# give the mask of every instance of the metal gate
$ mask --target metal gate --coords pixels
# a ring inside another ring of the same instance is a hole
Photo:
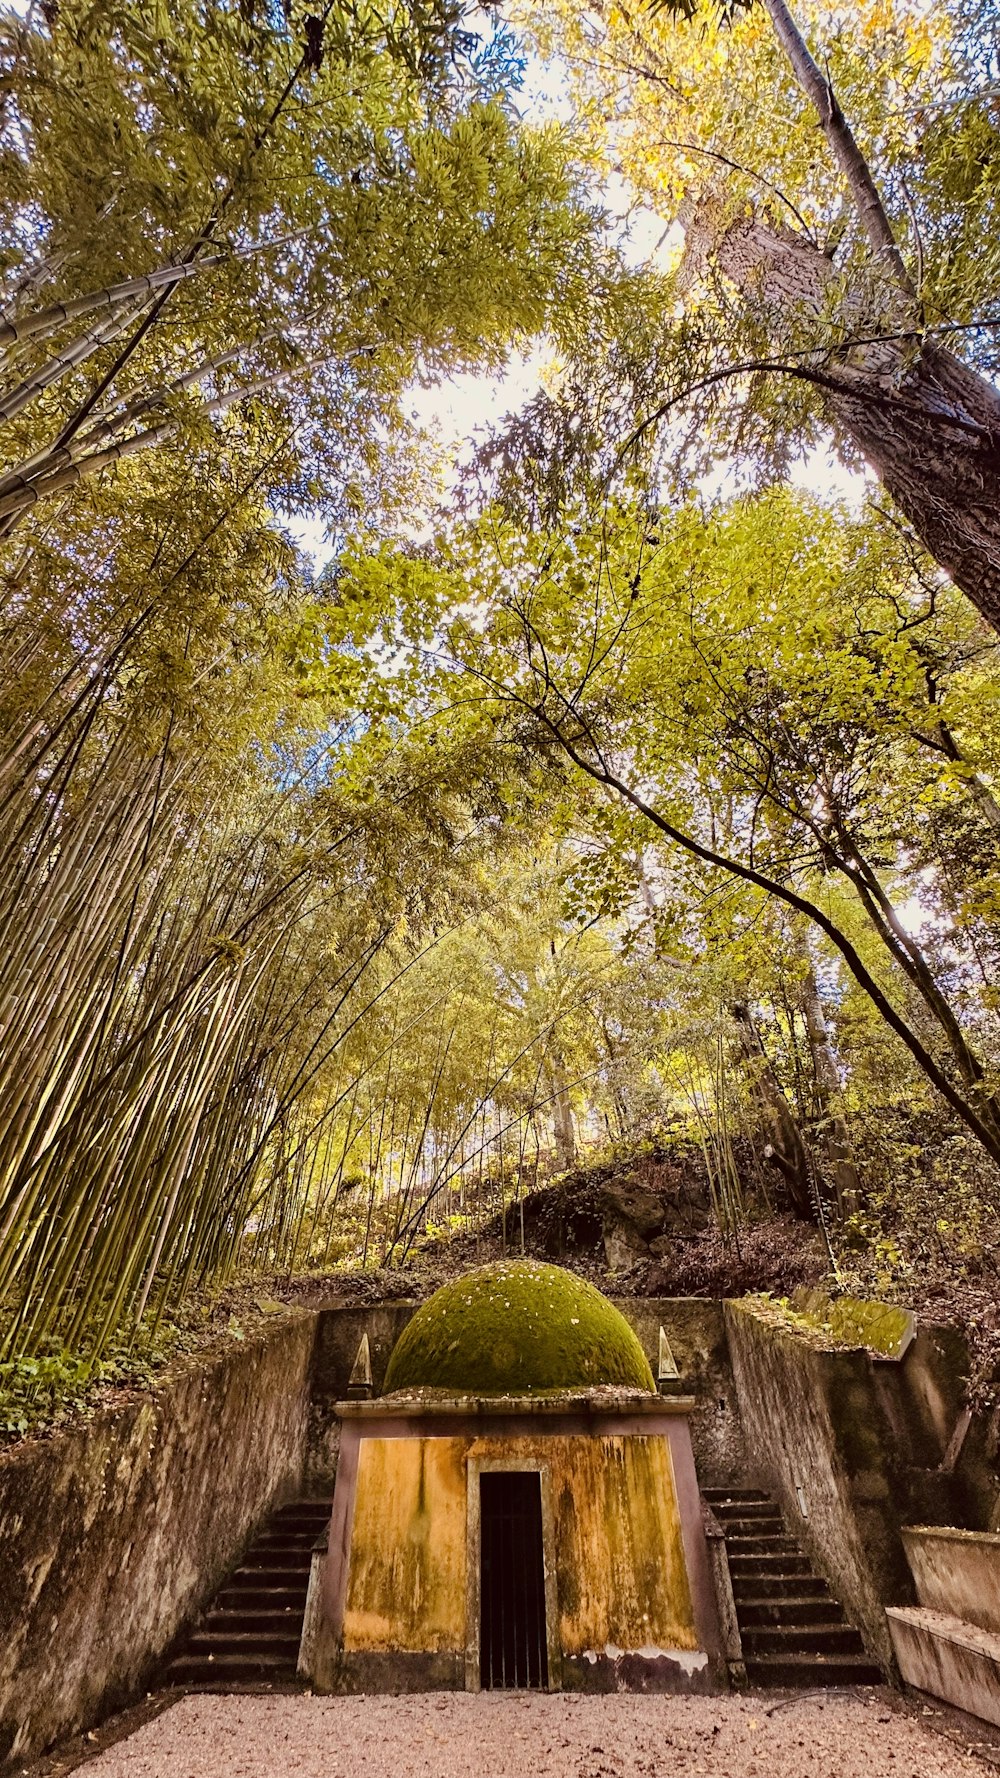
[[[542,1520],[540,1476],[537,1471],[502,1471],[480,1472],[481,1588],[480,1655],[480,1682],[482,1689],[546,1689],[548,1684]]]

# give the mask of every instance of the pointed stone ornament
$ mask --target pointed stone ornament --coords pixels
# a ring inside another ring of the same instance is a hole
[[[370,1399],[374,1393],[368,1332],[365,1332],[360,1342],[348,1383],[348,1398],[353,1399]]]
[[[658,1381],[667,1378],[675,1378],[679,1376],[678,1368],[673,1355],[664,1329],[661,1324],[659,1331]]]

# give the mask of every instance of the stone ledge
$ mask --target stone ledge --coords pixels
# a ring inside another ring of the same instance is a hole
[[[1000,1635],[1000,1534],[943,1526],[903,1526],[902,1538],[920,1606],[955,1618],[988,1633]]]
[[[543,1395],[513,1395],[495,1396],[451,1395],[429,1391],[400,1392],[373,1399],[340,1401],[335,1406],[335,1413],[342,1418],[424,1417],[442,1415],[482,1416],[519,1415],[544,1416],[627,1414],[631,1416],[653,1417],[690,1414],[696,1405],[695,1397],[687,1395],[665,1396],[596,1389],[588,1391],[553,1392]]]
[[[942,1699],[975,1716],[1000,1726],[1000,1635],[943,1612],[920,1606],[887,1608],[886,1614],[900,1671],[907,1684]]]
[[[937,1525],[914,1525],[903,1527],[903,1538],[944,1544],[952,1542],[962,1545],[1000,1548],[1000,1533]]]

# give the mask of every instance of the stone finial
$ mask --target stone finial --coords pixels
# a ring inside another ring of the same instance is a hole
[[[659,1329],[658,1381],[667,1378],[675,1378],[679,1376],[679,1371],[662,1324]]]
[[[369,1399],[374,1395],[369,1337],[366,1331],[361,1339],[349,1379],[347,1393],[349,1399]]]

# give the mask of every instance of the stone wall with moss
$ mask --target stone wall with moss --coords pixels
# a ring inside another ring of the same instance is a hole
[[[299,1492],[305,1463],[315,1312],[285,1314],[263,1333],[211,1360],[192,1361],[166,1375],[155,1395],[99,1411],[90,1422],[0,1451],[0,1762],[24,1762],[57,1739],[85,1728],[138,1695],[186,1619],[212,1594],[272,1505]]]
[[[269,1508],[298,1491],[331,1496],[340,1434],[334,1404],[344,1397],[360,1339],[368,1333],[375,1389],[382,1387],[390,1355],[418,1305],[399,1302],[352,1307],[334,1304],[277,1318],[260,1337],[168,1374],[154,1396],[139,1396],[80,1425],[0,1451],[0,1765],[9,1757],[19,1765],[57,1738],[88,1726],[144,1690],[175,1635],[236,1562]],[[690,1429],[702,1484],[754,1477],[773,1487],[816,1562],[867,1634],[874,1652],[886,1656],[883,1604],[907,1600],[910,1577],[901,1557],[900,1521],[947,1522],[996,1529],[996,1462],[973,1426],[963,1445],[953,1439],[962,1398],[962,1353],[948,1329],[920,1329],[901,1366],[881,1363],[862,1352],[824,1351],[775,1326],[763,1326],[738,1305],[698,1299],[616,1299],[655,1371],[660,1325],[664,1327],[682,1377],[697,1398]]]
[[[802,1329],[749,1298],[723,1305],[749,1474],[779,1497],[786,1519],[864,1635],[869,1649],[890,1673],[896,1666],[883,1608],[913,1603],[913,1585],[900,1532],[909,1523],[991,1528],[988,1465],[963,1464],[964,1446],[976,1445],[964,1407],[968,1349],[956,1327],[919,1325],[908,1343],[883,1315],[883,1305],[846,1305],[835,1324],[827,1309]],[[839,1342],[860,1329],[868,1335],[879,1325],[887,1329],[886,1343],[901,1351],[899,1361],[860,1348],[824,1347],[824,1327]]]
[[[99,1411],[90,1422],[0,1451],[0,1763],[17,1767],[39,1750],[134,1700],[148,1685],[172,1640],[232,1568],[270,1507],[297,1492],[332,1496],[340,1430],[333,1406],[343,1398],[361,1337],[368,1333],[375,1389],[381,1389],[392,1348],[419,1305],[402,1301],[354,1307],[334,1304],[277,1319],[263,1334],[211,1360],[197,1359],[165,1377],[155,1395]],[[619,1299],[616,1306],[628,1318],[655,1370],[659,1328],[663,1322],[683,1374],[700,1398],[691,1425],[702,1480],[725,1479],[742,1465],[720,1303]]]
[[[726,1316],[744,1433],[756,1480],[777,1494],[788,1521],[862,1633],[870,1650],[889,1671],[895,1666],[883,1605],[908,1600],[910,1583],[892,1505],[893,1473],[886,1428],[871,1386],[867,1355],[859,1351],[827,1351],[760,1317],[742,1303],[728,1303]]]
[[[703,1486],[725,1485],[746,1474],[747,1459],[731,1363],[722,1300],[703,1298],[613,1298],[616,1306],[634,1329],[656,1374],[660,1326],[663,1328],[685,1389],[696,1398],[689,1422],[692,1443],[699,1479]]]
[[[340,1423],[335,1412],[336,1403],[346,1398],[349,1381],[361,1341],[367,1334],[374,1392],[381,1394],[390,1356],[398,1339],[420,1305],[413,1299],[398,1300],[358,1306],[332,1304],[319,1311],[313,1357],[306,1473],[306,1491],[314,1495],[332,1494],[339,1451]]]

